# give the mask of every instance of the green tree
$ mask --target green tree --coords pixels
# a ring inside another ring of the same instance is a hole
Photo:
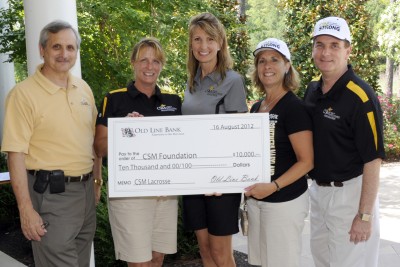
[[[368,0],[365,5],[366,10],[367,10],[371,17],[370,20],[370,28],[375,30],[373,31],[375,32],[377,31],[376,26],[380,19],[381,15],[386,8],[389,4],[390,1],[388,0]]]
[[[285,25],[284,14],[282,8],[278,4],[279,0],[248,0],[247,12],[248,18],[248,30],[250,37],[250,46],[253,51],[257,44],[261,41],[267,38],[272,37],[282,39],[284,38],[284,33]]]
[[[249,47],[249,37],[246,25],[247,17],[238,13],[239,9],[239,5],[238,1],[234,0],[225,1],[221,0],[211,0],[210,2],[211,6],[209,11],[213,13],[220,19],[221,23],[225,26],[227,34],[229,48],[234,62],[234,69],[238,72],[245,78],[245,82],[248,88],[251,83],[247,76],[250,62],[249,57],[251,51]],[[248,93],[251,94],[252,92],[248,90]]]
[[[381,16],[379,22],[377,26],[378,30],[378,35],[377,39],[382,52],[387,56],[392,59],[397,63],[400,63],[400,21],[399,17],[400,13],[400,1],[389,4]]]
[[[289,0],[281,2],[286,14],[286,28],[285,35],[289,45],[293,54],[293,63],[302,76],[302,86],[299,94],[303,94],[307,84],[313,78],[320,74],[313,64],[311,57],[311,52],[312,44],[311,40],[314,24],[320,19],[329,16],[338,16],[343,18],[348,22],[352,36],[352,44],[353,48],[350,61],[356,73],[370,84],[375,90],[379,90],[378,79],[379,75],[376,63],[376,56],[374,52],[375,43],[370,33],[369,24],[369,15],[365,8],[365,1],[355,0],[344,1],[336,0],[318,0],[314,1],[296,0]]]
[[[378,46],[377,51],[379,67],[380,73],[385,72],[385,83],[383,88],[387,96],[391,98],[393,91],[394,67],[394,60],[386,55],[381,51],[380,51]],[[395,0],[371,0],[367,2],[366,7],[368,11],[371,15],[371,29],[373,29],[374,39],[378,39],[379,23],[381,16],[385,9],[389,4]],[[385,63],[386,60],[386,65]]]
[[[192,13],[205,7],[201,1],[180,1],[174,0],[166,2],[161,0],[143,1],[135,1],[123,0],[119,1],[107,0],[88,0],[80,1],[77,7],[78,11],[78,20],[83,41],[81,50],[82,62],[82,73],[84,78],[91,86],[99,100],[109,91],[114,89],[124,87],[132,77],[130,62],[130,55],[133,45],[143,37],[153,36],[159,39],[162,44],[167,55],[167,64],[161,73],[159,83],[162,89],[172,92],[180,93],[184,90],[186,78],[185,61],[187,23]]]
[[[369,25],[369,28],[373,30],[373,39],[377,40],[378,33],[378,29],[379,31],[378,25],[381,15],[386,8],[389,4],[389,0],[368,0],[365,6],[366,8],[371,17]],[[386,67],[385,63],[386,59],[386,58],[381,52],[379,49],[378,42],[374,48],[376,51],[377,56],[377,60],[379,72],[384,72]]]
[[[10,7],[9,9],[0,8],[0,53],[7,53],[9,56],[9,62],[14,62],[15,67],[16,71],[16,76],[15,78],[16,82],[21,81],[27,77],[27,70],[25,36],[24,15],[23,4],[23,0],[9,0],[8,3]]]

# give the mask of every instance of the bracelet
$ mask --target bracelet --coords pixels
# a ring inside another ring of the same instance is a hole
[[[101,179],[94,179],[94,183],[100,186],[104,185],[103,184],[103,180]]]
[[[272,182],[276,185],[277,189],[276,191],[278,191],[276,192],[280,191],[281,188],[280,187],[278,183],[274,180]]]

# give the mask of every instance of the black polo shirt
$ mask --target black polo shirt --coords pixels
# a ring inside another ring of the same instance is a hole
[[[321,78],[316,79],[309,83],[304,98],[311,115],[313,122],[314,160],[314,168],[309,174],[311,178],[321,182],[340,181],[345,181],[358,176],[362,174],[363,170],[364,164],[369,162],[377,158],[384,158],[385,154],[383,144],[383,123],[382,112],[379,101],[375,93],[370,86],[355,74],[351,66],[352,65],[348,65],[348,69],[342,76],[326,94],[322,94],[321,86],[323,82]]]
[[[97,118],[96,125],[100,124],[107,127],[107,119],[117,117],[126,117],[128,113],[135,111],[145,116],[158,116],[181,115],[181,101],[178,95],[166,94],[161,93],[160,89],[157,85],[155,93],[149,98],[138,90],[134,85],[134,80],[128,84],[127,88],[118,89],[110,92],[106,95],[99,110],[99,113]]]

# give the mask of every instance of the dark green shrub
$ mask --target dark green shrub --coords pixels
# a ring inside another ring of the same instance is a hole
[[[96,265],[101,266],[114,266],[112,267],[126,266],[126,263],[115,259],[114,246],[111,232],[111,228],[109,223],[107,201],[107,187],[103,185],[101,199],[97,207],[97,227],[95,236],[94,240],[95,260]],[[107,167],[103,167],[103,172],[102,176],[105,184],[107,184],[108,179],[107,172]]]
[[[0,187],[0,222],[10,223],[14,223],[19,216],[18,208],[15,197],[14,196],[12,188],[10,183],[5,183],[7,184],[1,184]],[[0,172],[6,172],[7,170],[7,165],[6,154],[2,153],[0,153]]]
[[[383,113],[383,118],[384,138],[385,144],[384,142],[386,156],[386,160],[391,161],[396,161],[400,159],[400,99],[394,98],[389,98],[385,96],[378,96],[380,101]]]

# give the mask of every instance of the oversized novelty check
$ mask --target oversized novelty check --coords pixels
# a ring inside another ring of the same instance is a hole
[[[269,124],[268,112],[261,114],[241,114],[207,115],[121,118],[113,118],[108,120],[108,184],[110,197],[160,196],[220,193],[230,193],[243,192],[244,188],[255,183],[270,181]]]

